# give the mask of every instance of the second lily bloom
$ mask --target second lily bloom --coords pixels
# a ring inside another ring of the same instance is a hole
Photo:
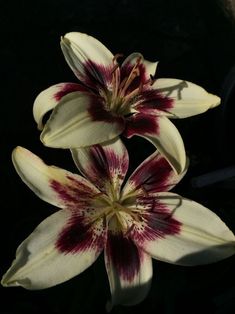
[[[106,142],[117,137],[122,134],[129,138],[135,135],[145,138],[153,144],[179,174],[185,168],[186,158],[183,141],[178,131],[168,118],[183,118],[202,113],[220,103],[219,97],[208,93],[202,88],[192,83],[176,79],[155,79],[157,62],[153,63],[145,60],[140,53],[134,53],[127,57],[120,66],[118,62],[120,55],[114,55],[98,40],[85,34],[75,32],[66,34],[61,40],[61,47],[67,62],[80,82],[76,83],[62,83],[52,86],[39,94],[34,103],[34,117],[38,125],[39,129],[43,129],[41,140],[46,146],[62,148],[78,148]],[[45,114],[53,109],[52,113],[44,128],[42,121]]]
[[[128,168],[129,161],[127,150],[119,139],[105,144],[73,151],[73,158],[79,170],[86,178],[53,166],[48,166],[39,158],[24,148],[18,147],[13,153],[13,162],[18,173],[22,179],[40,198],[61,209],[43,221],[17,249],[16,259],[1,281],[4,286],[22,286],[28,289],[43,289],[59,284],[79,274],[92,264],[104,250],[105,264],[109,280],[112,298],[111,305],[120,304],[130,305],[138,303],[144,299],[150,289],[152,274],[152,258],[179,265],[191,266],[215,262],[235,254],[235,238],[233,234],[217,215],[201,205],[168,191],[180,181],[183,175],[177,175],[166,160],[157,152],[148,157],[134,172],[122,187]]]

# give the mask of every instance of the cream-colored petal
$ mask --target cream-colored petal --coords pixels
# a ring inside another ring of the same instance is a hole
[[[61,148],[76,148],[88,146],[104,142],[112,139],[118,136],[123,130],[125,126],[125,123],[123,118],[114,115],[106,110],[100,98],[88,93],[75,92],[63,97],[52,113],[50,118],[46,124],[41,135],[42,142],[47,146]]]
[[[129,138],[135,135],[145,138],[152,143],[167,160],[175,170],[178,173],[185,171],[186,165],[186,155],[183,141],[177,129],[171,121],[167,117],[163,116],[152,115],[141,113],[139,113],[132,116],[128,122],[125,133],[125,135]]]
[[[135,233],[136,244],[141,246],[144,250],[154,258],[171,263],[180,265],[191,266],[211,263],[219,261],[235,254],[235,237],[232,232],[218,216],[207,208],[193,201],[184,198],[176,194],[164,192],[166,193],[159,193],[155,195],[155,204],[151,207],[151,211],[145,216],[146,220],[142,230]],[[149,204],[153,204],[151,197]],[[145,207],[147,203],[145,198]]]
[[[108,304],[108,310],[110,310],[113,306],[118,304],[129,305],[135,305],[142,301],[146,296],[151,286],[152,272],[152,264],[151,257],[135,245],[131,238],[123,235],[121,231],[117,232],[116,228],[118,223],[115,215],[111,220],[109,225],[107,243],[105,250],[105,263],[110,285],[111,293],[111,300]]]
[[[74,174],[70,172],[54,166],[48,166],[38,157],[26,149],[21,147],[17,147],[12,154],[13,163],[17,172],[26,185],[38,196],[45,201],[58,207],[65,208],[77,206],[81,202],[89,202],[95,198],[93,197],[101,192],[98,189],[81,176]]]
[[[138,167],[131,175],[127,181],[122,191],[122,195],[123,199],[128,198],[128,194],[131,196],[135,191],[138,194],[150,194],[158,192],[168,191],[172,189],[182,178],[186,173],[188,166],[188,160],[184,172],[177,174],[173,169],[169,163],[159,152],[160,151],[156,151],[143,161]]]
[[[82,272],[86,269],[97,259],[103,248],[105,241],[106,234],[102,221],[98,221],[88,229],[84,230],[85,226],[81,227],[81,221],[79,226],[73,225],[74,216],[71,216],[71,212],[64,210],[60,210],[43,221],[23,243],[18,248],[16,254],[16,258],[13,262],[10,268],[3,277],[1,282],[3,286],[9,287],[12,286],[21,286],[27,289],[33,290],[38,289],[43,289],[54,286],[58,284],[66,281]],[[68,243],[68,236],[71,241]]]
[[[41,92],[36,98],[34,102],[33,109],[33,115],[36,122],[39,130],[43,130],[43,118],[47,112],[54,109],[61,99],[61,98],[70,93],[76,91],[83,91],[86,89],[82,85],[73,83],[60,83],[55,85],[54,85]]]
[[[102,86],[110,84],[112,79],[113,57],[112,53],[99,41],[93,37],[83,33],[76,32],[67,33],[62,39],[61,37],[61,47],[65,58],[68,64],[76,76],[84,83],[88,86],[95,88],[97,88],[97,83]]]
[[[160,92],[163,96],[167,97],[172,100],[171,107],[167,109],[166,115],[172,118],[184,118],[196,115],[204,112],[220,104],[220,98],[217,96],[209,93],[201,87],[197,85],[187,81],[176,79],[166,78],[162,78],[155,81],[153,86],[156,90]]]
[[[109,192],[114,196],[114,194],[119,195],[120,188],[127,172],[129,163],[129,158],[127,150],[125,146],[119,138],[115,138],[115,139],[104,143],[101,145],[96,145],[89,147],[77,149],[72,149],[72,154],[74,161],[81,173],[85,176],[97,187],[102,191]]]

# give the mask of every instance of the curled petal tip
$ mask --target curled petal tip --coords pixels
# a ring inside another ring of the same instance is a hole
[[[3,276],[1,280],[1,284],[3,287],[7,287],[18,286],[20,285],[16,279],[13,279],[13,281],[10,275],[8,270]]]
[[[13,149],[12,154],[13,161],[17,156],[17,155],[26,153],[29,151],[21,146],[17,146]]]
[[[43,144],[43,145],[47,146],[46,143],[45,138],[45,134],[44,136],[43,131],[40,136],[40,140]]]
[[[8,286],[6,281],[5,280],[5,276],[3,276],[1,280],[1,284],[3,287],[7,287]]]
[[[65,37],[66,35],[65,36],[61,36],[60,38],[61,40],[61,44],[70,44],[70,40],[69,39]]]
[[[43,125],[42,124],[38,124],[37,127],[38,130],[41,131],[43,130]]]
[[[212,104],[211,108],[213,108],[221,104],[221,98],[215,95],[211,95],[214,97],[214,102]]]

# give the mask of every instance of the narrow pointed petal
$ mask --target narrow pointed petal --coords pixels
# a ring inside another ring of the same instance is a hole
[[[176,194],[164,192],[158,194],[153,197],[143,199],[135,206],[145,208],[145,222],[142,223],[142,230],[140,228],[134,230],[132,235],[138,245],[154,258],[171,263],[180,265],[191,266],[211,263],[219,261],[235,254],[235,236],[217,215],[203,206],[193,201],[183,198]]]
[[[101,98],[95,96],[87,93],[74,92],[62,98],[60,102],[53,111],[50,118],[46,124],[40,138],[46,146],[62,148],[75,148],[93,145],[116,138],[121,133],[125,126],[125,122],[123,118],[112,114],[105,109]]]
[[[31,290],[47,288],[58,284],[64,282],[77,275],[89,267],[97,258],[101,252],[105,243],[106,233],[101,219],[89,227],[83,224],[82,219],[75,215],[71,215],[71,211],[61,210],[44,220],[22,244],[18,248],[16,254],[16,258],[13,262],[11,267],[3,277],[2,282],[3,286],[20,286]]]
[[[138,248],[130,238],[124,237],[121,231],[115,230],[118,223],[115,217],[113,217],[110,222],[108,234],[107,243],[105,250],[105,257],[106,269],[108,274],[112,298],[109,305],[109,308],[117,304],[132,305],[139,303],[144,299],[150,289],[152,274],[152,264],[151,257]]]
[[[26,149],[21,147],[17,147],[12,154],[13,163],[17,172],[26,185],[38,196],[45,201],[58,207],[69,208],[73,207],[82,202],[89,202],[94,199],[95,195],[101,193],[98,189],[82,177],[65,170],[52,166],[48,166],[38,157]]]
[[[128,197],[128,194],[131,194],[135,191],[139,190],[140,194],[144,194],[145,195],[151,193],[162,192],[171,190],[182,178],[185,174],[187,170],[188,164],[185,170],[181,174],[177,174],[172,168],[168,161],[157,151],[156,151],[142,162],[139,166],[130,177],[126,183],[123,189],[123,196],[124,198]]]
[[[102,191],[106,191],[111,188],[115,193],[119,193],[121,186],[127,172],[129,163],[129,158],[127,150],[122,142],[119,138],[114,139],[101,145],[97,145],[85,148],[75,149],[72,150],[72,154],[74,161],[81,173],[85,176],[97,187]]]
[[[183,141],[177,129],[171,121],[167,117],[161,116],[157,116],[140,113],[132,116],[127,123],[125,132],[125,136],[129,138],[135,135],[145,138],[151,142],[168,161],[178,174],[184,171],[186,166],[186,155]]]
[[[153,84],[153,88],[155,88],[159,93],[173,101],[167,111],[166,115],[172,118],[184,118],[196,115],[204,112],[220,104],[220,99],[218,96],[208,93],[206,90],[199,86],[190,82],[180,80],[176,79],[166,79],[159,79]]]
[[[150,78],[154,77],[157,68],[158,62],[152,62],[145,60],[142,54],[136,52],[134,53],[133,53],[126,58],[122,64],[121,70],[121,74],[123,75],[126,73],[130,73],[131,69],[137,64],[135,63],[139,63],[139,67],[140,73],[139,73],[142,84],[143,83],[147,82]]]
[[[77,32],[66,33],[68,34],[61,38],[61,45],[62,51],[67,62],[70,67],[76,76],[86,85],[93,88],[97,88],[99,86],[106,86],[110,84],[112,79],[113,59],[113,54],[99,41],[93,37],[86,34],[81,33]]]
[[[38,129],[41,130],[43,129],[43,118],[47,112],[54,109],[55,107],[61,99],[61,98],[70,93],[76,91],[86,91],[87,89],[83,86],[79,84],[71,83],[61,83],[54,85],[41,92],[36,98],[33,107],[33,112],[34,118],[38,126]]]

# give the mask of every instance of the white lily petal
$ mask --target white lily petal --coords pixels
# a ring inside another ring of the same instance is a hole
[[[54,166],[48,166],[38,157],[26,149],[21,147],[17,147],[12,154],[13,163],[17,172],[26,185],[38,196],[45,201],[55,206],[64,208],[71,207],[80,202],[80,199],[89,201],[94,198],[94,196],[101,192],[85,179],[80,176]]]
[[[92,95],[87,93],[73,92],[63,98],[53,111],[41,134],[41,140],[46,146],[64,148],[75,148],[93,145],[110,140],[119,135],[124,128],[124,121],[122,117],[115,116],[105,110],[101,99]]]
[[[186,155],[183,141],[180,134],[177,129],[174,125],[167,117],[163,116],[157,116],[140,113],[132,116],[126,128],[125,134],[128,138],[134,136],[132,135],[137,135],[147,139],[151,142],[168,161],[178,174],[185,171],[186,165]]]
[[[115,305],[119,304],[128,305],[132,305],[137,304],[145,298],[151,286],[152,270],[152,264],[151,257],[149,256],[136,246],[132,240],[116,230],[118,223],[116,217],[113,217],[110,222],[107,241],[107,245],[105,249],[105,259],[106,269],[108,274],[112,298],[109,304],[109,310]]]
[[[235,236],[217,215],[203,206],[193,201],[183,198],[176,194],[164,192],[155,194],[156,204],[152,205],[148,216],[146,215],[147,222],[142,232],[134,234],[138,245],[140,245],[144,250],[153,257],[160,260],[175,264],[190,266],[212,263],[219,261],[235,254]],[[153,202],[151,197],[149,204]],[[145,206],[147,202],[145,198]]]
[[[43,221],[23,243],[18,248],[16,254],[16,258],[10,268],[2,278],[2,285],[7,286],[20,286],[31,290],[47,288],[58,284],[64,282],[77,275],[86,269],[96,260],[103,248],[101,244],[105,242],[105,231],[100,227],[103,227],[101,221],[97,221],[91,228],[85,231],[80,227],[71,226],[71,220],[75,219],[71,215],[71,211],[61,210],[52,215]],[[68,240],[66,238],[66,228],[68,228],[67,235],[70,239],[68,246],[67,252],[63,246],[64,244],[66,248]],[[69,235],[69,228],[73,229]],[[62,240],[66,243],[61,244]]]
[[[114,139],[101,145],[97,145],[85,148],[75,149],[71,150],[74,161],[78,168],[80,172],[90,180],[93,184],[99,188],[99,190],[106,191],[112,189],[114,193],[119,193],[121,186],[127,172],[129,163],[129,158],[128,153],[123,143],[118,137]]]
[[[95,87],[97,82],[101,84],[101,85],[108,84],[112,78],[113,58],[113,54],[99,41],[93,37],[83,33],[76,32],[67,33],[62,39],[61,37],[61,47],[66,60],[68,64],[71,68],[74,73],[82,82],[91,87]]]
[[[70,93],[76,91],[83,91],[86,89],[81,85],[73,83],[60,83],[55,85],[54,85],[41,92],[36,98],[33,107],[33,115],[36,122],[39,130],[43,130],[43,125],[42,120],[46,113],[55,108],[55,107],[61,99],[61,98]]]
[[[209,93],[204,89],[196,84],[178,79],[163,78],[158,80],[153,84],[153,88],[157,90],[163,95],[173,100],[170,108],[168,108],[166,115],[172,118],[184,118],[196,115],[204,112],[220,104],[220,98],[217,96]]]
[[[159,61],[153,62],[147,60],[143,60],[145,61],[143,62],[146,70],[146,74],[147,73],[149,77],[154,77],[157,70],[158,62]]]

